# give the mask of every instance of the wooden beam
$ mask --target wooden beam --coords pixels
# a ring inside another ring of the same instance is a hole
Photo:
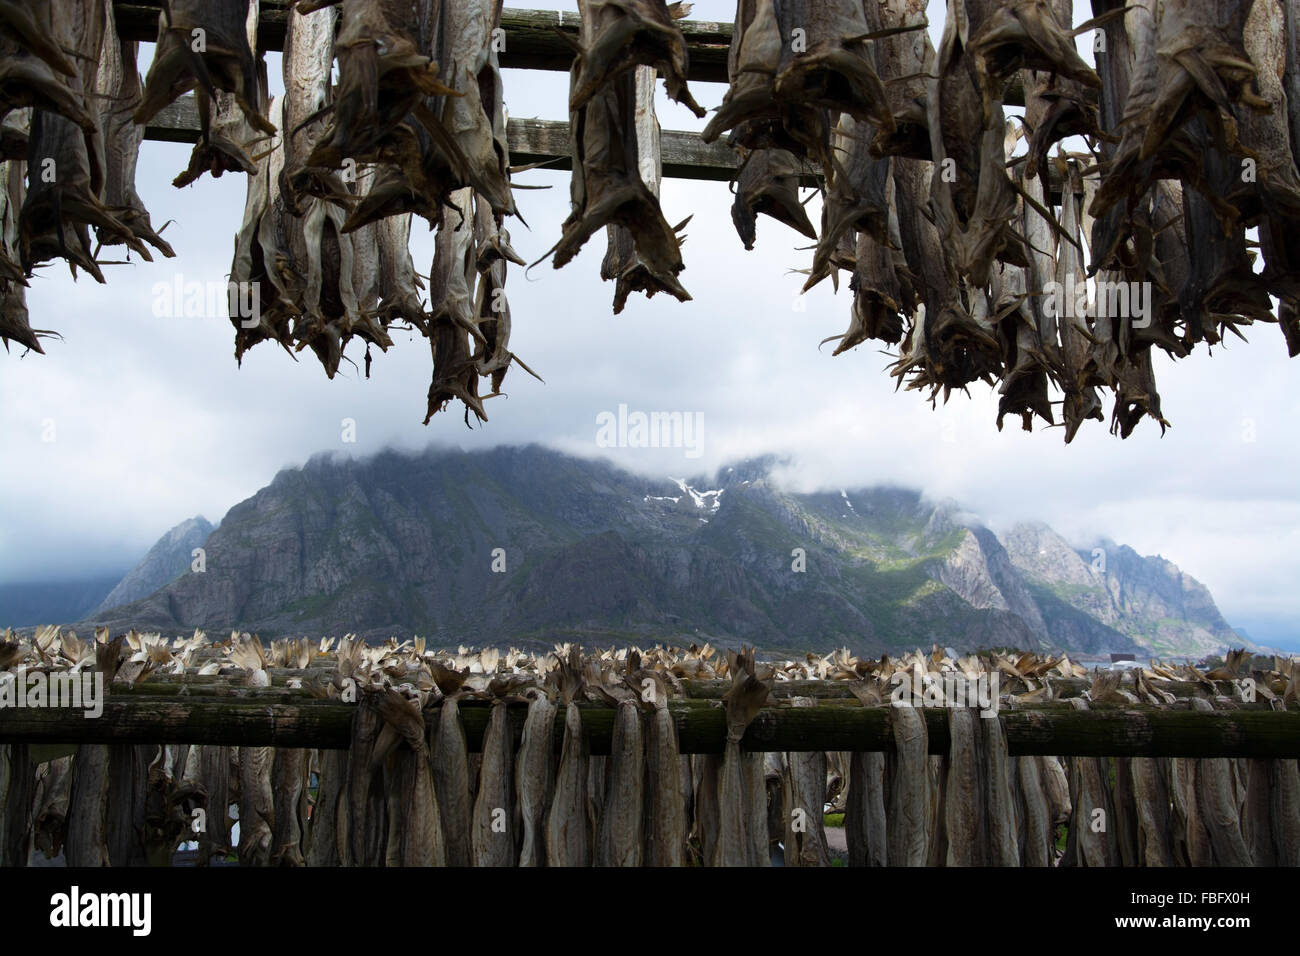
[[[664,130],[661,137],[661,151],[664,175],[671,178],[728,181],[734,176],[739,164],[735,151],[722,143],[707,144],[693,131]],[[511,163],[517,165],[544,163],[548,169],[570,170],[572,165],[569,124],[562,121],[510,118],[507,132]],[[198,110],[193,95],[186,94],[159,112],[145,127],[145,138],[149,140],[182,143],[196,143],[199,136]],[[811,167],[807,179],[809,185],[816,181]]]
[[[505,47],[499,56],[502,68],[535,69],[568,72],[573,58],[573,48],[565,37],[577,39],[580,23],[580,17],[574,12],[505,8],[502,14],[501,25],[505,32]],[[731,22],[684,20],[679,23],[687,43],[689,59],[688,79],[695,82],[728,83],[727,61],[733,30]],[[114,0],[118,32],[125,39],[151,43],[156,38],[161,0]],[[260,0],[259,48],[264,51],[283,50],[290,0]],[[1022,107],[1024,100],[1022,81],[1018,72],[1005,93],[1004,105]]]
[[[739,166],[738,154],[723,142],[704,143],[696,131],[663,130],[661,134],[661,162],[665,178],[727,182],[734,178]],[[515,165],[544,164],[545,168],[563,171],[572,169],[569,123],[563,121],[511,117],[508,123],[507,135],[511,163]],[[164,108],[145,127],[145,138],[149,140],[183,143],[196,143],[200,134],[197,107],[192,94],[186,94]],[[1050,202],[1059,203],[1060,175],[1054,164],[1049,164]],[[820,184],[820,172],[807,164],[801,181],[806,187]]]
[[[290,702],[172,697],[108,698],[101,717],[88,720],[80,710],[45,708],[7,708],[0,711],[0,744],[101,743],[181,743],[345,749],[349,745],[354,704],[319,701]],[[996,719],[1002,720],[1011,755],[1242,757],[1289,760],[1300,757],[1300,712],[1248,711],[1194,712],[1135,707],[1121,710],[1073,711],[1039,710],[1001,711]],[[748,729],[741,745],[749,751],[883,751],[892,749],[891,708],[836,707],[763,708]],[[725,739],[725,713],[722,707],[675,702],[669,705],[676,725],[681,753],[722,753]],[[616,710],[598,705],[580,705],[592,754],[608,754]],[[464,701],[460,709],[470,751],[480,750],[491,705],[481,701]],[[945,753],[949,745],[946,710],[924,709],[931,753]],[[517,745],[526,714],[526,704],[506,705]],[[563,735],[563,710],[557,714],[555,740],[558,749]]]

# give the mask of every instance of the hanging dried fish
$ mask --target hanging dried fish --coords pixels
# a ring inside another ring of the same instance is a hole
[[[65,849],[65,857],[69,866],[103,867],[109,865],[106,825],[109,778],[109,746],[104,744],[80,744],[76,755],[73,781],[69,800]],[[123,635],[108,642],[108,628],[95,631],[95,670],[103,675],[103,692],[109,694],[120,663]],[[7,849],[6,844],[0,843],[0,853]]]
[[[434,368],[424,424],[454,399],[463,402],[467,425],[470,412],[480,421],[488,420],[478,393],[478,374],[470,347],[470,337],[485,347],[486,341],[475,320],[473,292],[476,271],[472,214],[473,189],[463,188],[451,194],[452,208],[447,211],[435,239],[435,252],[430,274],[430,309],[425,333],[429,339]]]
[[[310,779],[310,750],[298,748],[275,748],[272,766],[272,816],[274,821],[269,862],[271,866],[303,866],[307,863],[303,851],[307,832]]]
[[[607,228],[608,240],[607,252],[601,267],[601,279],[615,281],[614,314],[621,313],[630,294],[641,291],[651,298],[658,292],[666,292],[681,301],[689,301],[690,297],[675,275],[657,273],[653,265],[638,254],[636,235],[625,226],[610,224]],[[636,139],[639,158],[637,167],[642,181],[657,202],[660,194],[661,170],[659,125],[655,116],[654,101],[655,71],[649,67],[639,67],[634,71],[637,124]],[[684,223],[674,227],[674,233],[681,233]],[[684,241],[684,236],[677,236],[678,243]]]
[[[597,833],[595,866],[637,867],[642,864],[643,847],[645,763],[643,759],[643,740],[640,715],[635,694],[627,690],[617,703],[607,775],[607,788]]]
[[[888,860],[889,866],[925,866],[928,857],[931,802],[928,779],[929,771],[928,738],[924,716],[918,708],[905,706],[890,709],[890,718],[895,747],[886,757],[886,777],[890,788],[887,816]]]
[[[0,792],[0,866],[26,866],[31,846],[32,818],[32,801],[35,785],[35,768],[31,760],[29,746],[25,744],[12,744],[6,746],[0,754],[5,764]]]
[[[146,242],[167,257],[174,257],[174,251],[152,226],[149,215],[136,190],[135,181],[137,161],[145,130],[131,118],[141,96],[140,78],[136,66],[138,43],[120,40],[116,29],[115,16],[111,0],[103,0],[106,29],[103,37],[94,89],[100,99],[100,125],[104,146],[105,164],[103,202],[139,241]],[[103,228],[97,230],[99,241],[105,246],[121,244],[121,237]]]
[[[349,750],[349,776],[346,798],[348,818],[346,830],[348,841],[345,865],[360,866],[383,866],[386,860],[389,812],[383,774],[379,772],[374,760],[385,724],[375,692],[362,692],[352,722],[352,732]]]
[[[746,250],[753,250],[756,234],[756,218],[758,214],[766,214],[812,240],[818,237],[799,198],[798,192],[801,174],[800,162],[789,150],[762,148],[743,152],[735,187],[736,198],[732,207],[732,220]]]
[[[211,102],[219,89],[232,93],[251,126],[267,134],[274,134],[276,129],[259,111],[257,70],[247,31],[250,0],[168,0],[161,11],[156,51],[146,78],[141,102],[134,114],[135,123],[144,124],[186,91],[195,90],[199,110],[201,139],[208,142]]]
[[[1208,835],[1213,854],[1213,866],[1253,866],[1250,852],[1242,835],[1240,820],[1240,809],[1234,795],[1230,761],[1224,758],[1205,758],[1197,762],[1194,796],[1188,791],[1189,798],[1195,801]],[[1213,712],[1212,704],[1203,698],[1193,697],[1190,702],[1194,711]]]
[[[88,133],[93,133],[96,120],[75,85],[79,68],[64,46],[67,33],[66,18],[75,16],[78,10],[70,5],[46,4],[23,5],[10,2],[0,12],[0,119],[7,119],[8,112],[30,107],[63,115]],[[7,159],[19,155],[6,150]]]
[[[33,112],[28,157],[28,190],[19,218],[21,262],[28,275],[35,265],[60,256],[93,276],[99,283],[105,281],[92,253],[88,227],[95,226],[102,242],[121,242],[149,261],[150,253],[126,225],[103,202],[106,166],[103,139],[95,122],[87,129],[59,114],[38,109]],[[101,0],[70,0],[66,3],[49,4],[44,13],[52,36],[77,57],[78,69],[68,82],[70,90],[83,103],[92,87],[106,28],[105,7]]]
[[[385,841],[385,865],[391,867],[446,865],[446,855],[438,804],[425,737],[425,726],[419,696],[409,699],[388,687],[373,696],[383,724],[370,757],[372,770],[382,765],[383,785],[387,794],[386,807],[388,830]]]
[[[826,797],[827,757],[823,751],[791,752],[786,754],[783,778],[784,832],[785,866],[830,866],[830,859],[824,829],[824,817]],[[817,704],[813,698],[794,697],[789,702],[791,707],[812,707]]]
[[[281,292],[286,283],[282,275],[287,263],[286,240],[282,237],[287,213],[279,197],[279,173],[283,167],[283,150],[277,141],[259,158],[257,174],[248,177],[245,211],[236,239],[230,277],[232,300],[231,322],[235,327],[235,357],[239,362],[246,351],[262,341],[277,341],[288,351],[292,346],[292,302]],[[269,114],[273,122],[282,123],[283,97],[271,101]]]
[[[689,759],[679,755],[676,727],[668,707],[668,688],[662,677],[656,673],[644,672],[645,679],[653,681],[653,697],[646,744],[648,823],[646,830],[646,862],[648,866],[671,867],[684,865],[688,826],[687,816],[689,801],[682,789],[682,766],[689,766]]]
[[[511,801],[513,787],[512,774],[514,759],[512,751],[512,736],[503,688],[501,695],[494,697],[487,729],[484,734],[482,764],[472,818],[472,866],[514,866],[518,859],[514,827],[514,808]]]
[[[465,733],[459,714],[458,695],[453,693],[443,699],[435,729],[431,724],[431,733],[436,735],[430,746],[434,787],[438,798],[447,865],[459,867],[471,865],[472,849],[471,826],[473,803],[470,791],[470,774]]]
[[[346,796],[346,785],[348,777],[348,752],[344,750],[322,750],[318,752],[318,783],[309,821],[306,857],[306,865],[313,867],[334,867],[347,865],[344,855],[348,848]]]
[[[583,690],[582,664],[580,652],[574,646],[568,659],[561,661],[559,681],[561,700],[565,708],[565,729],[559,766],[556,777],[555,794],[546,822],[546,857],[548,866],[590,866],[592,851],[591,825],[588,816],[587,787],[589,752],[577,701]]]
[[[544,823],[546,812],[554,792],[553,732],[557,708],[544,687],[536,687],[527,692],[530,698],[516,762],[515,775],[517,790],[516,808],[519,816],[521,847],[518,863],[519,867],[538,867],[546,863]]]
[[[650,150],[658,133],[648,81],[638,81],[639,71],[629,71],[615,78],[579,110],[571,114],[571,139],[573,147],[572,212],[563,225],[563,235],[554,250],[554,268],[568,264],[594,232],[605,226],[623,227],[630,234],[635,262],[614,244],[602,270],[603,277],[626,276],[622,288],[623,298],[644,283],[646,291],[663,289],[684,302],[690,298],[676,277],[684,269],[677,230],[669,225],[662,214],[656,192],[645,180],[657,178],[658,168]]]
[[[1070,797],[1073,810],[1070,821],[1066,853],[1061,865],[1098,867],[1103,866],[1118,866],[1120,862],[1119,850],[1113,825],[1114,809],[1107,783],[1108,773],[1105,758],[1085,757],[1070,758]],[[1068,698],[1069,704],[1077,710],[1089,710],[1087,702],[1081,698]]]
[[[276,748],[241,746],[238,755],[239,823],[240,833],[237,850],[240,866],[267,866],[271,860],[273,834],[275,830],[275,802],[272,778]],[[271,682],[266,670],[266,655],[260,639],[245,637],[234,643],[229,653],[230,662],[246,670],[245,684],[251,687],[269,687]]]
[[[73,756],[63,756],[40,765],[33,803],[34,809],[32,824],[33,828],[32,847],[52,860],[62,853],[66,835],[67,818],[73,775]]]
[[[435,224],[451,190],[468,184],[469,162],[445,124],[445,97],[459,93],[439,80],[439,63],[450,54],[445,7],[434,0],[394,5],[372,0],[345,0],[335,47],[340,74],[330,122],[305,164],[309,166],[341,170],[346,162],[384,164],[380,176],[368,199],[351,211],[345,232],[388,215],[413,210]],[[455,6],[471,17],[484,6],[483,0]]]
[[[689,2],[668,4],[663,0],[580,0],[580,52],[575,64],[577,70],[570,96],[570,111],[578,111],[616,77],[638,65],[663,73],[668,97],[687,106],[698,117],[705,116],[705,110],[696,103],[687,88],[688,56],[685,40],[675,21],[688,15],[692,6]]]
[[[721,107],[701,136],[709,143],[723,132],[744,124],[778,118],[791,137],[809,148],[807,155],[820,162],[826,155],[821,143],[826,118],[814,115],[820,112],[848,113],[856,119],[873,122],[890,133],[895,126],[870,42],[881,34],[876,4],[801,1],[777,4],[771,0],[741,0],[737,12],[728,66],[730,85]]]
[[[1132,760],[1131,766],[1133,783],[1132,798],[1138,821],[1137,841],[1138,845],[1137,865],[1152,866],[1174,866],[1175,862],[1170,839],[1172,824],[1170,817],[1171,802],[1163,762],[1157,758],[1139,757]]]
[[[717,789],[719,822],[716,839],[709,866],[737,866],[756,865],[758,861],[751,859],[752,840],[749,831],[753,823],[746,811],[746,777],[740,745],[746,729],[766,701],[771,687],[755,676],[754,653],[752,648],[744,648],[739,655],[728,651],[728,670],[732,682],[723,699],[727,717],[727,731],[725,752],[718,778]]]

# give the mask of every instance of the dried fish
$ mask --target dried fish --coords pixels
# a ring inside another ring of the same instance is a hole
[[[827,759],[824,751],[791,752],[786,755],[783,779],[784,834],[785,866],[830,866],[830,859],[824,829],[824,817],[826,797]],[[795,697],[790,700],[791,707],[814,707],[815,699]]]
[[[615,78],[637,65],[664,73],[668,97],[685,105],[700,118],[706,111],[695,102],[687,87],[688,57],[685,39],[675,21],[688,14],[691,4],[667,4],[665,0],[579,0],[579,11],[581,15],[580,52],[576,62],[577,73],[570,96],[570,111],[577,111]]]
[[[818,238],[798,195],[801,170],[799,161],[789,150],[768,148],[741,152],[743,157],[737,176],[732,214],[733,222],[746,250],[753,250],[756,234],[756,218],[758,214],[766,214],[811,239]]]
[[[640,715],[635,694],[626,691],[627,695],[617,703],[607,775],[607,786],[597,834],[595,865],[631,867],[641,866],[644,838],[644,779],[643,740]]]
[[[484,735],[482,764],[472,820],[472,864],[476,866],[514,866],[518,859],[514,829],[514,808],[511,802],[513,757],[511,733],[504,696],[493,698],[488,726]]]
[[[1132,794],[1138,822],[1137,838],[1138,848],[1137,865],[1154,866],[1174,866],[1175,862],[1170,836],[1172,825],[1170,818],[1171,802],[1163,764],[1158,758],[1140,757],[1133,759],[1131,764],[1133,785]]]
[[[58,256],[91,274],[99,283],[105,281],[91,251],[89,227],[95,225],[101,240],[123,243],[149,261],[151,257],[146,247],[103,202],[106,165],[103,140],[95,123],[88,130],[59,114],[38,109],[33,112],[28,157],[28,190],[19,218],[21,261],[29,275],[34,266]],[[73,94],[82,102],[95,83],[94,76],[106,29],[105,6],[100,0],[70,0],[66,3],[50,4],[43,10],[51,35],[82,64],[67,83]]]
[[[136,66],[138,43],[119,40],[111,0],[104,0],[106,25],[94,88],[97,96],[102,98],[100,117],[105,159],[103,202],[139,241],[146,242],[167,257],[174,257],[174,251],[152,226],[149,215],[136,190],[135,177],[139,151],[145,131],[131,117],[141,98],[140,78]],[[98,229],[102,245],[121,244],[122,238],[110,230]]]
[[[307,831],[310,778],[310,751],[299,748],[275,748],[272,766],[272,817],[274,821],[269,862],[272,866],[306,866],[304,848]]]
[[[347,856],[342,860],[347,866],[383,866],[387,858],[388,820],[389,811],[383,775],[375,765],[374,760],[385,724],[379,708],[379,702],[375,693],[362,693],[353,718],[349,757],[349,775],[346,798],[347,822]]]
[[[517,808],[520,826],[521,848],[518,864],[521,868],[541,866],[546,863],[544,825],[546,813],[554,791],[553,733],[557,708],[544,688],[535,688],[530,692],[531,696],[516,760]]]
[[[1195,773],[1195,792],[1188,791],[1188,797],[1195,802],[1208,835],[1213,855],[1213,866],[1253,866],[1250,850],[1243,837],[1240,822],[1240,809],[1233,793],[1233,784],[1229,760],[1222,758],[1206,758],[1198,761]],[[1192,710],[1211,713],[1214,707],[1203,698],[1191,698]]]
[[[638,252],[636,235],[624,225],[611,225],[607,227],[608,247],[601,268],[602,280],[615,280],[614,314],[621,313],[630,294],[643,291],[649,298],[660,292],[666,292],[683,302],[691,298],[673,273],[656,273],[654,263],[643,259]],[[660,193],[661,167],[658,124],[654,110],[655,73],[652,67],[638,67],[634,72],[636,91],[636,143],[639,157],[637,166],[642,182],[657,201]],[[679,234],[685,223],[673,229]],[[677,236],[679,244],[685,237]]]
[[[473,802],[470,792],[470,773],[465,733],[459,714],[458,696],[453,694],[444,698],[435,728],[430,724],[431,733],[436,735],[430,746],[431,762],[434,786],[437,795],[444,838],[447,865],[461,867],[471,865],[472,838],[471,829]]]
[[[668,700],[667,685],[655,674],[653,699],[646,742],[648,820],[645,857],[646,865],[659,867],[684,865],[687,834],[687,808],[690,802],[683,793],[681,767],[688,764],[688,759],[679,755],[676,727],[667,706]]]
[[[439,227],[435,242],[435,253],[430,275],[430,309],[425,333],[429,339],[434,367],[425,424],[454,398],[464,404],[467,423],[471,411],[480,422],[487,419],[478,390],[478,373],[469,344],[470,337],[483,346],[487,342],[475,320],[473,289],[477,274],[472,223],[473,190],[467,187],[451,194],[452,209]]]
[[[169,0],[160,13],[157,47],[146,78],[141,102],[134,114],[135,123],[144,124],[183,93],[193,89],[198,100],[202,140],[207,141],[209,133],[210,102],[219,89],[233,94],[249,123],[263,133],[274,134],[276,129],[259,111],[257,70],[247,31],[250,0]]]
[[[586,866],[591,864],[593,842],[588,811],[588,773],[589,747],[584,734],[578,703],[584,685],[580,651],[574,646],[567,660],[560,661],[560,692],[565,711],[565,729],[559,766],[556,777],[555,794],[546,822],[546,857],[548,866]]]
[[[675,279],[684,268],[676,230],[665,221],[655,192],[646,181],[647,175],[654,179],[658,169],[642,163],[651,154],[641,144],[657,127],[650,100],[646,101],[644,83],[639,83],[637,70],[617,76],[570,118],[574,162],[570,191],[573,210],[563,225],[562,236],[554,250],[554,268],[568,264],[591,235],[604,226],[621,226],[630,234],[636,257],[635,264],[615,259],[605,270],[619,268],[618,276],[630,269],[638,270],[629,276],[624,288],[628,293],[642,281],[656,284],[683,301],[690,297]],[[570,79],[576,81],[576,65]]]
[[[927,862],[931,805],[930,790],[928,782],[929,765],[927,729],[923,716],[918,708],[906,706],[891,709],[890,716],[895,748],[886,758],[886,779],[890,787],[887,815],[888,860],[889,866],[924,866]]]
[[[388,827],[385,843],[385,865],[391,867],[418,866],[442,866],[447,863],[439,809],[426,741],[425,727],[419,696],[409,699],[389,688],[384,688],[375,697],[378,712],[383,724],[371,756],[371,767],[382,766],[384,787],[388,795],[386,808]]]
[[[39,768],[34,802],[32,847],[52,860],[62,853],[66,834],[67,818],[73,775],[73,756],[63,756],[47,762]]]
[[[752,842],[748,831],[752,823],[745,811],[746,777],[742,763],[740,744],[746,729],[766,701],[770,687],[755,676],[754,653],[752,648],[746,648],[739,654],[728,652],[728,662],[732,683],[723,698],[727,717],[727,733],[724,758],[718,777],[717,790],[719,819],[718,836],[708,863],[712,866],[739,866],[754,865],[757,861],[750,859]]]
[[[348,777],[348,752],[344,750],[320,750],[319,755],[318,785],[309,820],[306,862],[311,867],[347,866],[348,836],[347,832],[346,785]]]

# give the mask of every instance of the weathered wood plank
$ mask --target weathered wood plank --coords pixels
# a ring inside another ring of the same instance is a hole
[[[106,700],[102,717],[90,720],[75,710],[12,708],[0,711],[0,743],[177,743],[346,749],[355,705],[320,701],[273,703],[255,700],[170,697],[119,698]],[[1000,712],[1011,755],[1240,757],[1287,759],[1300,757],[1300,712],[1230,711],[1210,713],[1138,708],[1065,712],[1047,709]],[[882,751],[892,748],[891,708],[832,707],[764,708],[748,729],[741,745],[752,751]],[[670,703],[682,753],[721,753],[725,738],[725,714],[721,705]],[[609,753],[615,709],[606,706],[582,705],[583,719],[593,754]],[[486,702],[465,701],[460,709],[471,751],[480,749],[490,707]],[[948,747],[947,713],[941,708],[924,709],[931,753],[945,753]],[[518,703],[509,707],[510,722],[517,739],[521,733],[527,706]],[[557,714],[557,748],[562,738],[563,713]]]
[[[739,166],[737,153],[722,142],[706,144],[695,131],[663,130],[661,134],[661,151],[663,174],[665,178],[728,182],[733,178]],[[512,165],[543,164],[547,169],[572,170],[569,127],[568,122],[514,117],[509,119],[507,133]],[[198,112],[192,95],[187,94],[158,113],[145,127],[145,139],[183,143],[196,143],[199,133]],[[1053,165],[1049,169],[1052,202],[1059,202],[1059,173]],[[816,186],[820,181],[819,173],[809,165],[803,180],[804,186]]]

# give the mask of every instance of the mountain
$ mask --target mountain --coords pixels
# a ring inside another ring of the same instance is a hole
[[[1184,602],[1175,609],[1168,587],[1146,580],[1121,548],[1108,570],[1125,582],[1119,601],[1071,591],[1066,582],[1093,586],[1081,555],[1041,533],[1045,554],[1029,558],[1035,540],[1021,528],[1003,540],[950,502],[931,503],[916,491],[886,487],[794,494],[770,479],[771,459],[737,463],[713,478],[649,479],[531,445],[470,453],[435,450],[416,455],[388,452],[360,461],[317,455],[301,468],[286,469],[257,494],[233,507],[205,542],[206,570],[181,575],[139,601],[95,614],[89,622],[177,631],[193,628],[256,630],[264,636],[355,632],[372,639],[421,634],[435,644],[666,641],[748,642],[769,651],[824,651],[841,644],[870,655],[920,646],[1062,648],[1075,653],[1138,652],[1158,614],[1218,633],[1213,602],[1199,585],[1182,575]],[[1167,625],[1155,636],[1177,638]]]
[[[0,627],[23,627],[60,622],[77,621],[97,608],[119,579],[118,574],[66,581],[43,581],[0,584]]]
[[[164,534],[153,546],[143,559],[122,578],[95,610],[96,614],[133,602],[151,594],[191,568],[193,549],[201,547],[213,530],[212,524],[200,515],[183,521]]]
[[[1100,538],[1091,549],[1075,549],[1045,524],[1019,524],[1003,537],[1008,552],[1038,601],[1057,621],[1057,629],[1068,627],[1067,618],[1082,616],[1110,631],[1118,631],[1157,654],[1200,657],[1233,645],[1256,649],[1254,644],[1227,624],[1204,585],[1161,556],[1140,556],[1131,548]]]

